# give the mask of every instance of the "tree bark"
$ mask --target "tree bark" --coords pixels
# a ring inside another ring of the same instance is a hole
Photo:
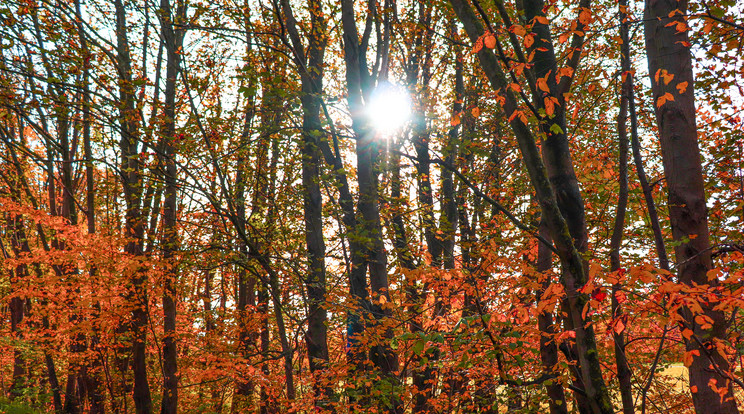
[[[627,121],[629,101],[632,93],[632,75],[630,69],[629,25],[626,12],[627,0],[619,0],[619,11],[621,46],[621,70],[623,82],[621,88],[620,109],[617,120],[618,136],[619,185],[617,206],[610,244],[610,271],[619,272],[621,268],[620,255],[628,197],[628,150]],[[634,414],[634,405],[632,393],[632,373],[626,355],[624,330],[613,329],[614,349],[618,380],[624,414]],[[622,286],[619,281],[611,286],[611,305],[613,321],[624,321],[624,313],[617,296]]]
[[[713,269],[701,156],[698,144],[693,82],[692,60],[686,20],[688,1],[645,0],[644,28],[649,69],[667,187],[669,213],[673,239],[677,243],[675,250],[679,282],[689,285],[718,286],[718,279],[708,279],[707,271]],[[733,391],[729,361],[716,351],[716,341],[724,339],[729,324],[723,311],[714,310],[715,304],[700,301],[704,315],[712,319],[712,328],[703,330],[688,307],[682,310],[686,328],[693,330],[693,337],[685,341],[687,352],[697,351],[689,368],[689,382],[696,411],[715,414],[738,413]],[[726,389],[727,393],[722,399],[710,384]]]
[[[163,309],[164,316],[163,323],[164,332],[163,339],[163,397],[161,403],[161,414],[176,414],[178,405],[178,370],[176,334],[178,268],[175,257],[178,250],[177,217],[177,195],[178,194],[176,156],[176,87],[185,30],[176,28],[185,21],[186,6],[184,1],[177,1],[174,14],[169,0],[161,0],[159,16],[161,27],[161,33],[166,52],[166,75],[161,133],[163,142],[163,152],[159,156],[165,185],[164,192],[161,246],[164,260],[167,267],[164,272]]]
[[[126,206],[125,221],[125,236],[130,238],[125,247],[126,253],[136,258],[144,255],[143,247],[145,224],[141,209],[143,180],[141,174],[141,163],[139,155],[139,138],[140,120],[136,105],[135,89],[133,83],[126,17],[127,13],[122,0],[115,0],[116,30],[116,66],[119,84],[119,113],[121,168],[122,172],[121,176]],[[148,301],[146,283],[146,273],[141,269],[136,269],[130,278],[131,290],[126,299],[133,304],[132,319],[121,327],[120,334],[129,331],[132,337],[129,347],[131,354],[131,362],[127,356],[120,357],[119,368],[126,385],[126,365],[131,363],[134,376],[133,397],[137,414],[148,414],[152,412],[152,402],[147,373],[146,356],[148,312]]]
[[[304,281],[307,290],[308,326],[306,337],[309,367],[314,377],[313,383],[316,396],[316,407],[327,407],[326,399],[332,396],[333,388],[328,384],[321,383],[322,374],[328,367],[329,360],[327,338],[325,243],[323,233],[321,181],[321,153],[318,144],[323,136],[320,114],[323,86],[324,60],[327,32],[327,23],[322,13],[322,5],[319,0],[311,0],[308,4],[310,16],[311,29],[308,35],[308,48],[306,56],[296,27],[296,23],[289,0],[282,0],[282,9],[284,18],[292,43],[295,59],[300,61],[302,90],[301,101],[303,111],[302,140],[301,146],[305,233],[308,261],[307,275]]]

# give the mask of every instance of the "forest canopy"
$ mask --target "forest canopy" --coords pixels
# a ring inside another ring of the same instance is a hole
[[[37,413],[278,413],[282,412],[479,413],[737,413],[744,402],[744,41],[744,6],[731,0],[433,0],[256,0],[203,2],[198,0],[2,0],[0,8],[0,411]]]

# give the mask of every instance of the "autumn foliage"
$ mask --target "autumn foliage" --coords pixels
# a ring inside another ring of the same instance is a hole
[[[240,413],[244,412],[517,413],[737,413],[744,400],[744,122],[743,9],[731,1],[662,2],[526,0],[370,1],[285,0],[230,2],[110,0],[6,0],[0,8],[0,411],[87,413]],[[402,125],[388,125],[373,112],[393,103],[373,102],[385,88],[410,96],[410,118]]]

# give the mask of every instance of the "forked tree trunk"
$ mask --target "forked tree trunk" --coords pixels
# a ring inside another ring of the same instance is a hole
[[[528,125],[524,124],[518,116],[519,107],[505,74],[493,52],[484,47],[477,52],[480,63],[493,88],[504,97],[504,110],[509,119],[542,210],[542,216],[549,230],[562,264],[563,282],[567,297],[568,320],[576,335],[577,356],[588,404],[593,413],[613,413],[612,403],[603,377],[593,328],[590,318],[581,313],[588,300],[587,295],[579,291],[587,281],[586,264],[579,252],[585,249],[586,230],[583,221],[583,204],[572,169],[570,156],[565,138],[565,127],[560,133],[548,130],[551,134],[543,145],[544,164],[535,141],[535,137]],[[457,16],[462,23],[472,43],[476,43],[486,32],[469,3],[462,0],[450,0]],[[549,40],[549,35],[542,38]]]
[[[125,252],[137,259],[144,255],[143,243],[145,227],[145,219],[142,214],[142,168],[139,155],[140,141],[140,120],[137,112],[130,51],[128,37],[127,14],[123,0],[115,0],[116,30],[116,64],[119,77],[119,105],[120,151],[123,189],[126,206],[125,219],[125,235],[129,240],[125,247]],[[121,393],[126,394],[128,365],[131,364],[134,377],[133,397],[137,414],[148,414],[152,412],[152,402],[147,373],[146,357],[148,313],[148,298],[146,284],[146,273],[141,269],[136,269],[130,277],[130,292],[126,298],[133,308],[131,318],[119,329],[119,333],[131,335],[131,344],[119,358],[119,368],[124,384]]]

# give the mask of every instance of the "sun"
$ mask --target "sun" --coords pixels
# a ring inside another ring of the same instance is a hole
[[[411,113],[411,101],[410,96],[404,88],[385,82],[378,85],[371,95],[370,101],[367,107],[367,113],[372,125],[378,132],[388,135],[394,132],[404,125],[410,119]]]

